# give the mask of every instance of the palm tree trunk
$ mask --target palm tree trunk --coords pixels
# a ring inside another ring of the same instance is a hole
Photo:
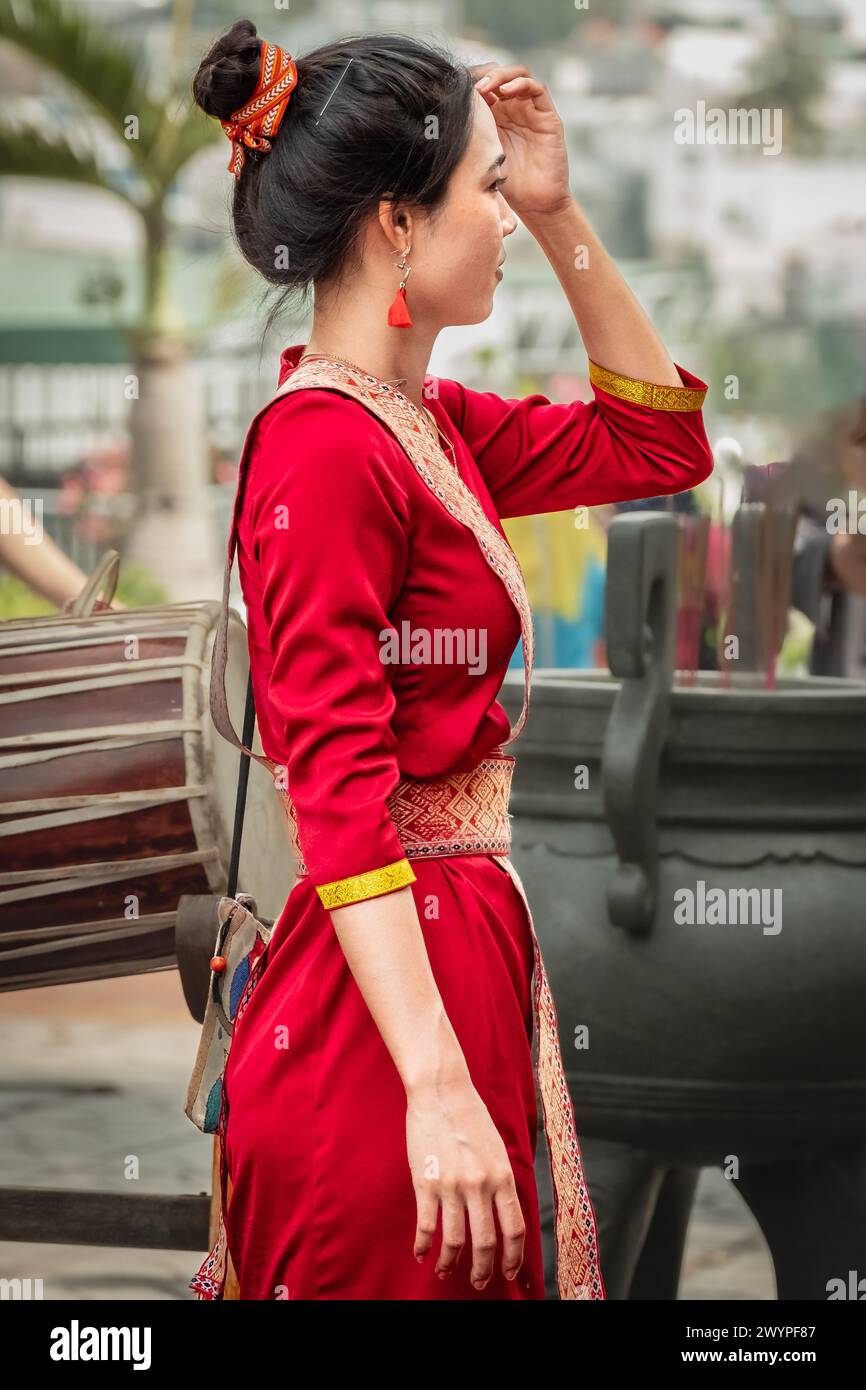
[[[168,279],[168,254],[165,222],[160,208],[146,217],[145,299],[142,331],[135,334],[135,368],[130,414],[132,484],[136,497],[136,514],[124,551],[124,560],[146,567],[166,588],[172,600],[213,597],[219,593],[221,579],[217,557],[216,531],[212,511],[203,393],[178,322],[172,321]]]

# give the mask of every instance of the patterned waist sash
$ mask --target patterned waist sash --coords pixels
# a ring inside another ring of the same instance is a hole
[[[408,859],[476,854],[509,855],[511,848],[511,832],[508,808],[515,759],[510,754],[492,754],[470,769],[427,779],[402,777],[386,803]],[[298,877],[308,875],[299,844],[295,809],[288,792],[279,788],[279,793],[287,819],[293,848],[298,860]]]

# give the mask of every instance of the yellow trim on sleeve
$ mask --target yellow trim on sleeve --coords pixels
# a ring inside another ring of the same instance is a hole
[[[328,909],[339,907],[374,897],[407,885],[417,880],[408,859],[404,858],[391,864],[321,886],[317,886],[316,890],[324,907]]]
[[[706,388],[677,387],[657,384],[631,378],[602,367],[589,359],[589,379],[592,384],[619,398],[635,404],[666,411],[692,411],[701,409],[707,392]]]

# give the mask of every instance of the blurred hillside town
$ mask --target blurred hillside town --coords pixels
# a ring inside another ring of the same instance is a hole
[[[307,320],[284,315],[263,341],[268,297],[231,242],[226,140],[218,125],[189,110],[189,78],[209,42],[245,12],[224,0],[78,0],[74,6],[32,0],[38,22],[25,34],[16,5],[0,0],[0,76],[8,106],[0,138],[0,476],[22,492],[42,497],[46,527],[85,572],[110,543],[124,549],[128,602],[216,596],[236,463],[247,424],[275,384],[280,348],[306,339]],[[465,61],[520,60],[548,84],[566,126],[573,190],[678,362],[710,383],[705,416],[714,446],[758,467],[787,456],[812,420],[861,393],[866,375],[866,8],[861,0],[541,0],[528,7],[520,0],[291,0],[291,6],[250,14],[263,34],[298,54],[341,34],[395,30],[443,41]],[[553,400],[592,399],[582,345],[564,295],[533,237],[518,227],[492,317],[476,327],[447,330],[437,343],[430,372],[505,395],[542,391]],[[509,527],[541,616],[542,663],[555,664],[563,649],[545,640],[544,612],[578,629],[592,574],[603,573],[603,527],[578,540],[567,516],[568,552],[560,562],[556,518],[534,518]],[[720,143],[676,137],[678,117],[715,110],[756,109],[773,118],[759,140]],[[126,98],[130,114],[147,102],[138,139],[125,139],[117,121],[122,62],[104,93],[86,34],[94,28],[106,43],[123,46],[143,99]],[[182,118],[187,158],[161,163],[153,123]],[[145,363],[153,374],[138,440],[130,420],[129,378]],[[7,579],[0,586],[0,617],[47,610]],[[593,665],[592,641],[568,648],[571,663]],[[54,12],[77,15],[74,28],[44,32]]]

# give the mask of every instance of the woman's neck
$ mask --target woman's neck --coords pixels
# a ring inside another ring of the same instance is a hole
[[[410,328],[393,328],[386,323],[386,310],[380,311],[381,323],[371,323],[369,313],[355,315],[347,314],[345,304],[339,315],[314,310],[313,322],[305,353],[342,358],[382,380],[406,379],[399,389],[419,407],[424,401],[423,386],[435,335],[416,325]]]

